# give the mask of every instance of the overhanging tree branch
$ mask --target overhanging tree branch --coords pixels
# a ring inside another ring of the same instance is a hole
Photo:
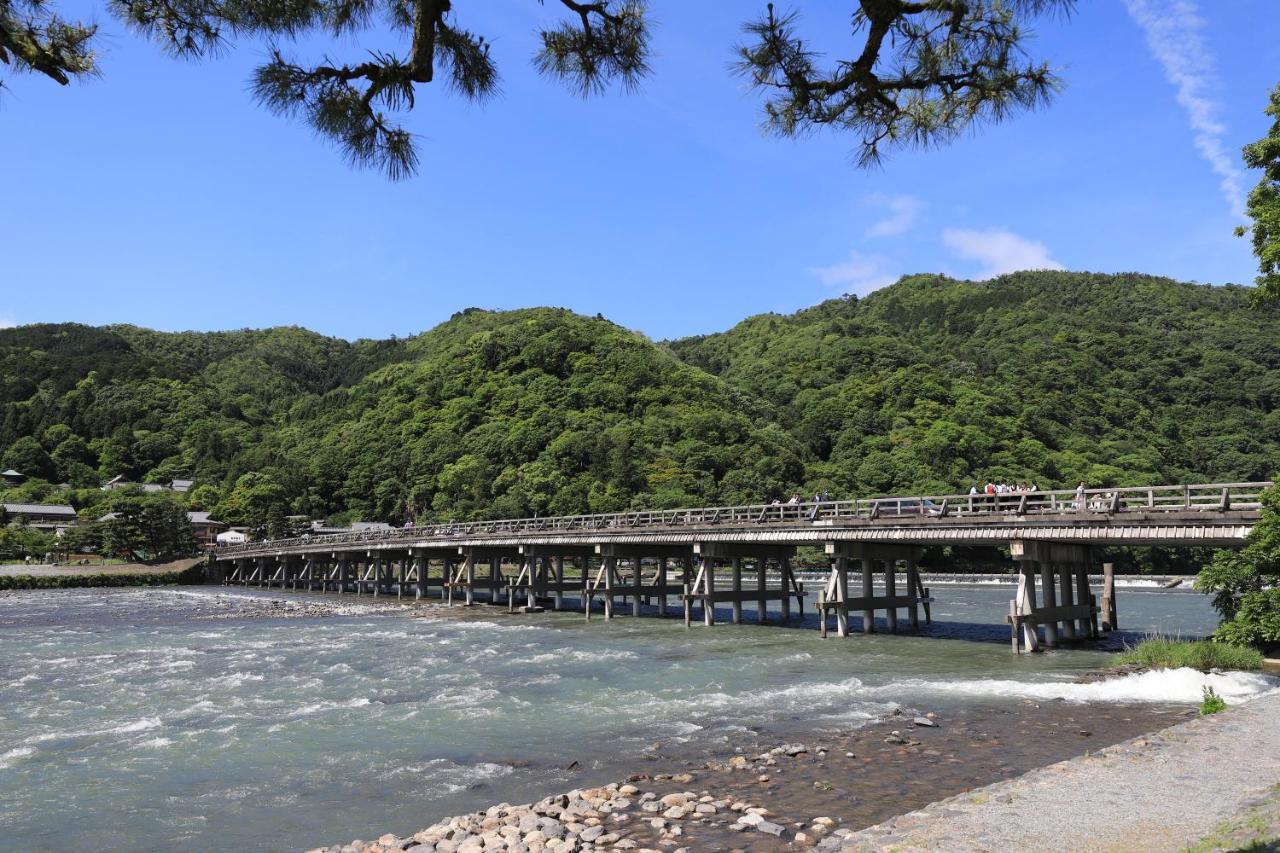
[[[861,0],[852,18],[854,33],[866,35],[856,60],[838,61],[826,72],[817,68],[818,56],[797,33],[797,13],[778,13],[771,2],[762,18],[745,26],[750,41],[739,46],[736,71],[769,96],[765,103],[766,129],[790,137],[822,127],[849,130],[862,136],[857,161],[863,166],[878,162],[884,142],[929,146],[946,142],[977,122],[1002,120],[1015,107],[1032,108],[1048,101],[1060,84],[1047,65],[1020,59],[1027,34],[1019,22],[1042,14],[1071,11],[1075,0]]]

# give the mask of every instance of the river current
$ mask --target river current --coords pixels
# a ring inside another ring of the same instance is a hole
[[[193,849],[231,851],[300,848],[392,831],[410,832],[440,817],[618,778],[647,763],[855,726],[897,707],[926,711],[1034,699],[1142,702],[1196,701],[1206,677],[1187,671],[1148,674],[1103,684],[1075,684],[1075,677],[1106,662],[1103,652],[1079,650],[1013,657],[1001,619],[1011,593],[1008,587],[938,585],[928,636],[875,636],[820,640],[813,620],[803,627],[721,626],[686,630],[679,619],[583,619],[579,612],[513,616],[491,609],[389,608],[362,598],[198,588],[33,591],[0,596],[0,847],[7,849]],[[1118,595],[1121,620],[1131,641],[1150,631],[1198,637],[1213,629],[1215,618],[1204,596],[1190,592],[1124,589]],[[1266,676],[1207,676],[1232,702],[1277,686]]]

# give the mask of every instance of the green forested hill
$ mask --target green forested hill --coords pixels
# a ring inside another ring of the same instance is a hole
[[[1274,308],[1252,308],[1242,288],[1197,286],[1146,276],[1027,271],[986,282],[957,281],[938,276],[912,276],[866,298],[832,300],[792,316],[755,316],[726,333],[672,342],[676,354],[771,402],[788,429],[804,443],[809,477],[841,493],[954,490],[988,478],[1065,486],[1084,478],[1091,486],[1267,478],[1280,466],[1280,316]]]
[[[501,312],[470,310],[413,339],[348,343],[295,328],[215,333],[161,333],[125,326],[38,325],[0,331],[0,465],[85,489],[60,494],[80,504],[96,500],[95,484],[119,473],[141,481],[193,476],[202,486],[189,499],[233,522],[297,512],[399,521],[410,515],[456,518],[598,511],[627,507],[753,501],[825,487],[834,495],[961,490],[988,477],[1064,486],[1082,478],[1095,485],[1266,478],[1280,468],[1280,315],[1248,306],[1247,292],[1147,277],[1034,272],[979,283],[916,275],[861,300],[834,299],[791,316],[756,316],[723,333],[659,345],[611,323],[552,308]],[[60,499],[39,482],[24,486],[17,498]]]

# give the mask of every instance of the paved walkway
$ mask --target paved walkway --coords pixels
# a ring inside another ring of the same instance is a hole
[[[1220,714],[1194,720],[1084,756],[935,803],[868,829],[823,841],[820,850],[1091,851],[1186,851],[1242,810],[1269,796],[1280,781],[1280,692],[1274,692]]]

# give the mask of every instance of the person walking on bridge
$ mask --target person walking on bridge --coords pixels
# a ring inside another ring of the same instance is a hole
[[[1075,490],[1075,506],[1077,510],[1084,510],[1086,507],[1086,501],[1085,497],[1086,487],[1085,482],[1081,480]]]

